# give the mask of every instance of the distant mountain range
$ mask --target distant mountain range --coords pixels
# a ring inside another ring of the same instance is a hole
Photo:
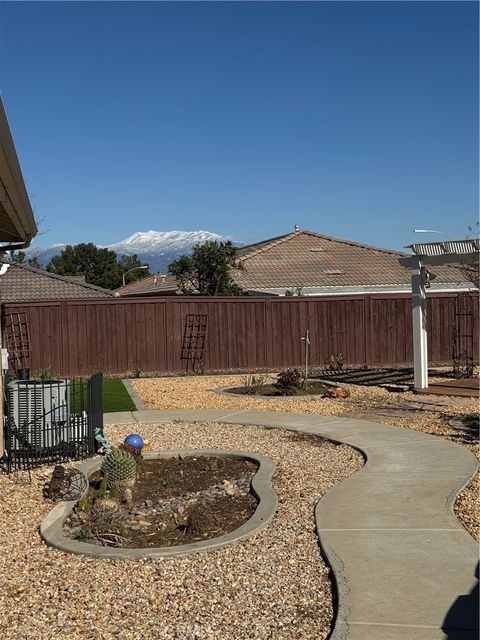
[[[118,256],[137,254],[140,260],[148,264],[152,273],[159,272],[166,273],[168,265],[181,255],[189,254],[195,244],[201,244],[209,240],[225,241],[231,238],[207,231],[174,231],[160,232],[151,230],[146,232],[137,232],[125,239],[101,248],[107,248],[116,252]],[[65,248],[66,244],[55,244],[44,248],[32,247],[25,250],[27,258],[37,257],[41,265],[45,267],[51,259]],[[237,246],[243,243],[234,241]]]

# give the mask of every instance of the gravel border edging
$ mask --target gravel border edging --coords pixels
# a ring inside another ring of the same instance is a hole
[[[145,459],[157,459],[163,457],[177,457],[195,455],[236,456],[257,462],[259,466],[252,480],[252,490],[259,502],[255,511],[248,521],[230,533],[207,540],[171,547],[143,548],[111,548],[77,541],[63,535],[63,523],[79,500],[59,502],[40,523],[40,535],[47,545],[66,552],[98,558],[126,559],[133,558],[159,558],[183,555],[217,548],[252,535],[270,523],[276,512],[278,505],[278,498],[271,485],[271,481],[275,470],[275,462],[267,456],[256,454],[225,450],[181,449],[183,450],[149,452],[144,455]],[[77,467],[87,478],[100,468],[102,457],[96,457]]]
[[[141,411],[146,410],[145,404],[135,390],[132,384],[130,379],[121,379],[136,408],[136,410]]]

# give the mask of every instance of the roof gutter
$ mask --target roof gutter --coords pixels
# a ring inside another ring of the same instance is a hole
[[[3,249],[12,248],[18,249],[28,247],[38,230],[25,185],[10,129],[1,97],[0,98],[0,201],[16,232],[10,232],[10,237],[3,238],[10,243]]]
[[[0,245],[0,252],[10,251],[15,250],[19,250],[24,249],[29,247],[33,238],[33,236],[29,235],[25,241],[21,243],[12,243],[5,245]]]

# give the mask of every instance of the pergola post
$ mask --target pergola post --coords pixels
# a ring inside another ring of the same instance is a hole
[[[426,270],[419,259],[416,264],[412,269],[412,308],[413,330],[414,366],[414,385],[416,389],[426,389],[428,386],[428,363],[427,340],[427,311],[426,288]]]
[[[413,343],[414,351],[414,388],[420,390],[428,388],[427,325],[427,304],[426,295],[427,273],[426,268],[431,267],[449,265],[469,265],[478,267],[479,258],[480,242],[478,238],[409,245],[407,248],[413,249],[414,255],[404,256],[398,259],[402,266],[411,270],[412,288]],[[470,282],[464,282],[458,291],[468,291],[474,288]]]

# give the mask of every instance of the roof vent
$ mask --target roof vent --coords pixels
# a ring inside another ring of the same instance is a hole
[[[330,270],[325,270],[324,273],[330,275],[338,275],[343,274],[346,272],[341,270],[336,269],[332,269]]]
[[[319,247],[313,247],[315,248],[310,248],[310,252],[316,253],[325,252],[327,251],[327,249]]]
[[[294,232],[295,234],[299,234],[301,230],[299,225],[297,224],[295,224],[294,227]]]

